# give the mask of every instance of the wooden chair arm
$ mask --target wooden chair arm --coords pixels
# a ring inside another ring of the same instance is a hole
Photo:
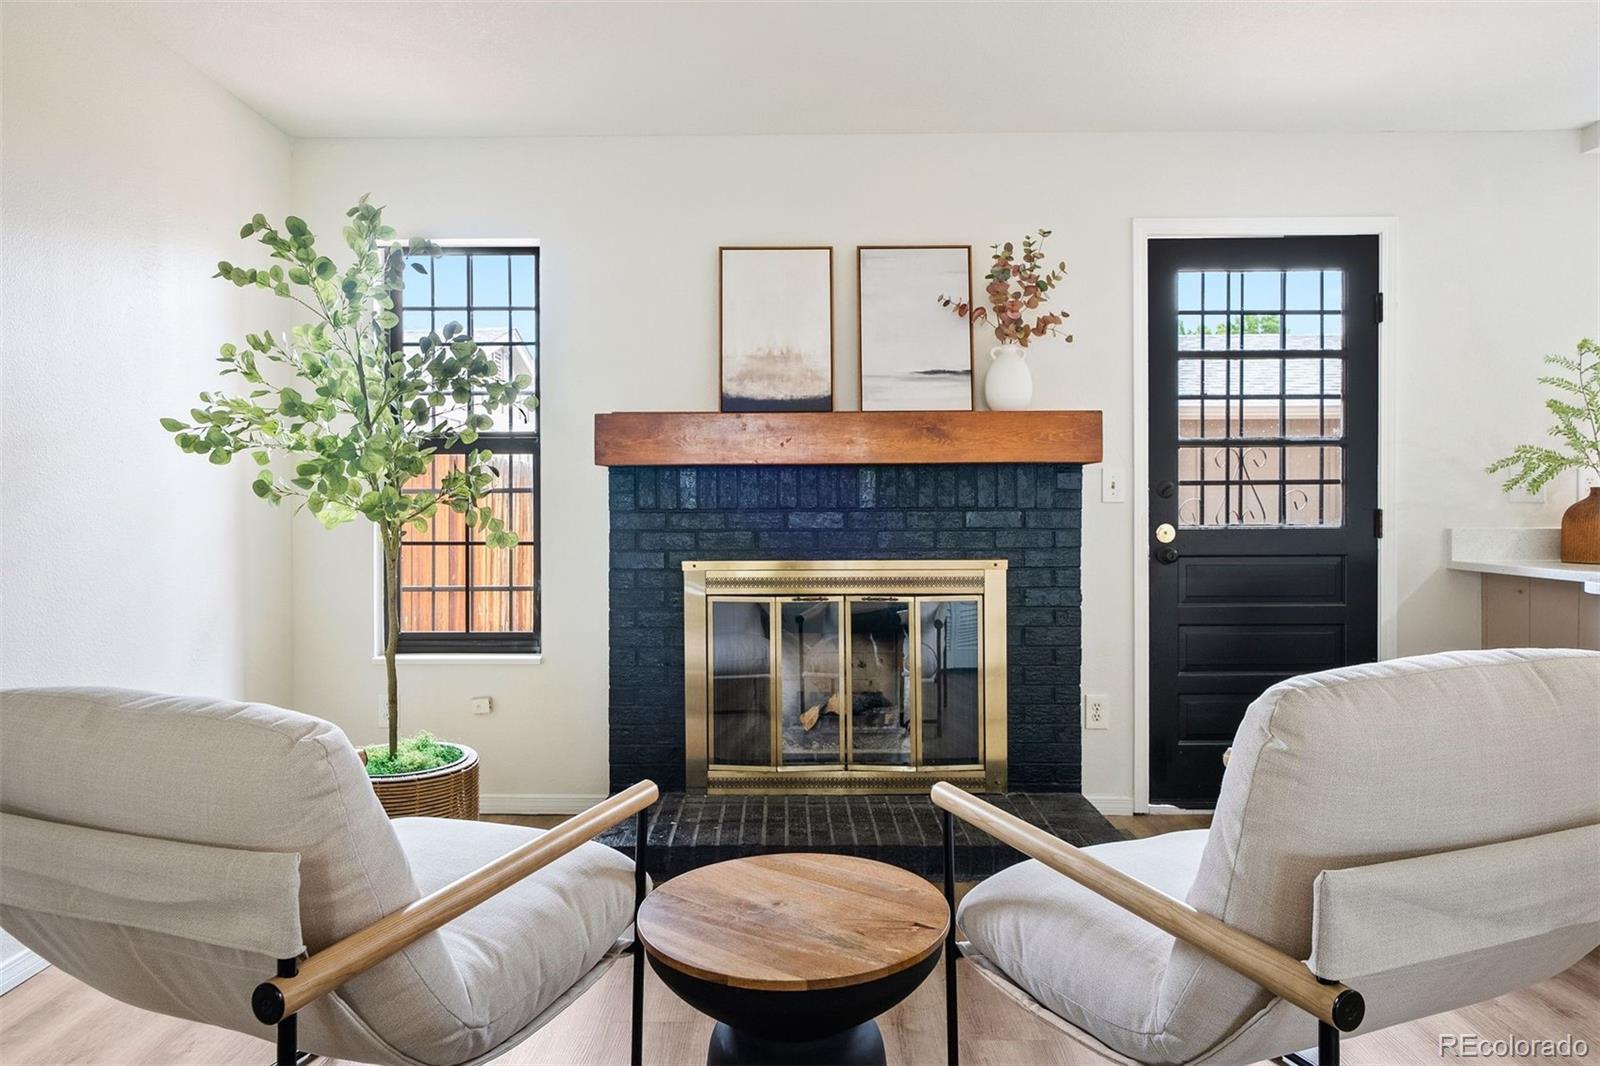
[[[660,795],[655,783],[645,780],[585,810],[540,836],[428,895],[401,908],[305,959],[294,976],[278,976],[257,986],[252,997],[253,1012],[263,1024],[275,1024],[417,940],[568,853],[600,833],[653,804]]]
[[[932,798],[935,805],[1018,850],[1144,920],[1191,945],[1282,998],[1345,1033],[1357,1027],[1365,1013],[1361,994],[1339,983],[1322,981],[1301,961],[1098,860],[1083,851],[955,786],[943,782],[933,785]]]

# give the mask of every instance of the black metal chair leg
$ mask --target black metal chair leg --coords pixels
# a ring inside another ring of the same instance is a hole
[[[633,1066],[642,1066],[642,1053],[644,986],[644,950],[638,927],[638,914],[645,897],[646,879],[647,836],[648,830],[647,809],[638,812],[635,817],[635,878],[634,939],[632,947],[632,1013],[630,1061]]]
[[[1339,1030],[1326,1022],[1319,1022],[1318,1031],[1318,1066],[1339,1066],[1340,1060],[1340,1046],[1341,1036]]]
[[[299,1066],[315,1057],[298,1051],[297,1014],[289,1014],[276,1025],[276,1049],[275,1066]],[[292,977],[297,975],[298,958],[285,958],[277,960],[276,977]]]
[[[958,1066],[959,1058],[958,1006],[958,984],[957,963],[959,955],[955,923],[956,908],[955,893],[955,841],[953,815],[948,811],[944,811],[944,893],[949,912],[949,924],[945,947],[947,1058],[949,1066]]]

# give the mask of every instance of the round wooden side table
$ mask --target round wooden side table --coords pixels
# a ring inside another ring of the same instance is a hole
[[[653,968],[678,997],[717,1020],[708,1051],[708,1064],[885,1064],[884,1046],[875,1018],[907,997],[937,965],[950,916],[942,895],[924,879],[884,863],[846,856],[800,853],[741,858],[696,869],[661,884],[646,899],[638,915],[638,933]]]

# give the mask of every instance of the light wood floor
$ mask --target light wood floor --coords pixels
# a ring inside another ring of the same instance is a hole
[[[118,1003],[51,968],[0,998],[0,1062],[8,1066],[155,1066],[265,1066],[273,1060],[268,1041],[157,1015]],[[1530,989],[1475,1006],[1346,1041],[1344,1060],[1350,1066],[1397,1066],[1440,1063],[1439,1036],[1446,1033],[1476,1033],[1486,1038],[1571,1036],[1587,1041],[1591,1055],[1600,1054],[1600,952],[1595,952],[1567,972]],[[975,1066],[1101,1066],[1109,1060],[1072,1041],[1001,994],[964,961],[960,963],[962,1060]],[[626,959],[547,1027],[497,1061],[508,1066],[607,1066],[627,1061],[630,972]],[[937,971],[904,1003],[880,1019],[890,1063],[923,1065],[944,1062],[943,977]],[[651,973],[647,984],[645,1058],[652,1064],[703,1064],[712,1021],[679,1001]],[[1111,820],[1130,837],[1205,826],[1205,816],[1151,816]]]

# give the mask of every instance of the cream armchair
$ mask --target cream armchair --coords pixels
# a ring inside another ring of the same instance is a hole
[[[962,900],[952,934],[980,969],[1075,1037],[1120,1060],[1146,1063],[1246,1064],[1316,1046],[1322,1066],[1337,1066],[1340,1033],[1363,1033],[1497,996],[1558,974],[1600,943],[1600,653],[1529,650],[1453,653],[1365,665],[1299,677],[1276,685],[1251,705],[1238,731],[1210,829],[1077,849],[945,784],[933,789],[947,822],[958,817],[1032,857],[982,882]]]
[[[34,689],[0,695],[0,926],[59,968],[116,998],[147,1009],[265,1037],[277,1026],[278,1064],[292,1064],[308,1053],[396,1066],[433,1066],[487,1061],[529,1036],[596,980],[625,947],[644,882],[642,867],[589,838],[651,805],[656,786],[644,781],[548,832],[490,823],[385,817],[350,742],[330,723],[273,706],[105,689]],[[635,948],[633,1057],[638,1062],[641,970]]]

